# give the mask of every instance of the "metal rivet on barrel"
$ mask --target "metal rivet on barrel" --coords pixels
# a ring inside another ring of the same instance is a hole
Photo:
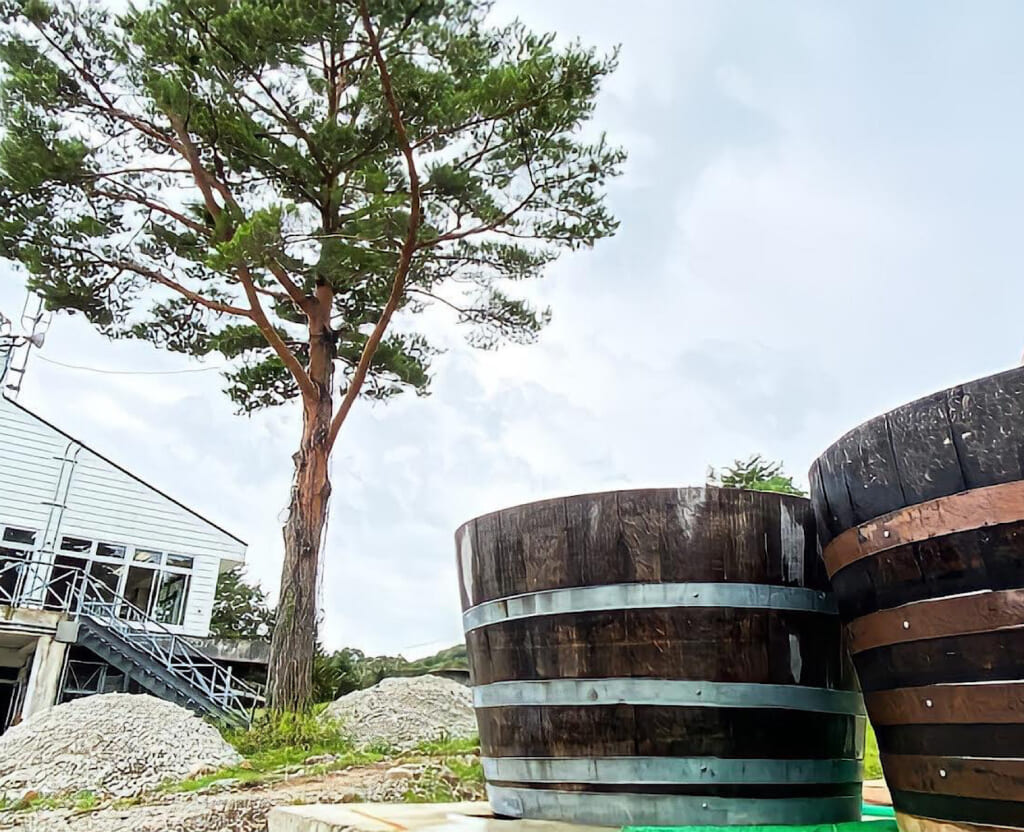
[[[926,699],[925,702],[926,707],[930,708],[933,707],[933,701],[930,699]]]
[[[940,777],[944,778],[948,775],[945,769],[940,769],[939,772]]]
[[[706,802],[702,802],[701,806],[703,810],[704,809],[707,809],[709,806],[710,805]]]
[[[889,538],[891,534],[889,530],[884,530],[883,533],[883,537],[885,538]]]
[[[910,627],[910,623],[908,620],[904,620],[902,625],[905,630],[909,629]]]

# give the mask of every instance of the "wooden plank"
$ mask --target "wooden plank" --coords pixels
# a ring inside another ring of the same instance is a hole
[[[838,678],[841,674],[838,619],[828,614],[720,607],[682,607],[581,612],[507,620],[471,631],[467,638],[471,651],[488,650],[489,660],[474,663],[476,684],[504,681],[564,678],[623,678],[634,677],[769,684],[797,684],[822,688],[821,680]],[[772,661],[769,633],[776,625],[780,644]],[[801,680],[793,682],[795,665]],[[783,623],[772,623],[781,616]]]
[[[878,647],[855,655],[855,663],[864,692],[938,684],[1018,680],[1024,665],[1024,625],[1018,628]]]
[[[622,491],[617,494],[617,507],[620,529],[619,545],[624,547],[632,566],[631,580],[638,582],[659,582],[662,578],[662,559],[667,556],[666,537],[667,521],[675,496],[674,492],[667,490]]]
[[[550,749],[557,748],[557,756],[643,756],[676,757],[709,756],[731,758],[776,759],[854,759],[857,754],[857,718],[853,716],[775,709],[597,705],[589,706],[532,706],[481,708],[477,712],[484,755],[514,757],[555,756]]]
[[[855,562],[834,575],[832,581],[841,615],[848,620],[889,608],[930,598],[987,590],[1011,589],[1024,586],[1024,559],[1018,554],[1024,538],[1024,522],[966,532],[896,548]]]
[[[1009,371],[970,382],[949,391],[948,402],[953,440],[958,454],[966,488],[974,489],[1024,479],[1024,369],[1016,368]]]
[[[505,548],[499,548],[499,555],[510,558],[513,564],[506,579],[505,594],[509,595],[555,588],[571,585],[569,569],[565,500],[555,499],[526,505],[506,510],[502,514],[502,538]],[[522,558],[522,574],[518,572],[513,559],[517,556]]]
[[[838,443],[832,446],[819,458],[822,483],[830,518],[829,527],[834,538],[857,524],[846,482],[844,467],[847,461]]]
[[[500,531],[500,511],[477,517],[474,523],[476,533],[471,572],[472,600],[475,604],[501,597],[502,588],[498,572],[498,565],[500,561],[499,549]]]
[[[881,759],[888,785],[894,790],[941,794],[984,799],[1020,801],[1024,811],[1024,759],[1008,759],[962,758],[934,755],[908,755],[882,754]]]
[[[579,583],[573,585],[596,585],[628,582],[632,579],[633,571],[626,547],[621,545],[616,493],[593,494],[566,498],[567,553],[580,561],[577,574]]]
[[[873,724],[880,726],[925,723],[954,724],[995,724],[1024,723],[1024,682],[1011,682],[1004,684],[974,685],[937,685],[881,691],[866,694],[865,699]]]
[[[840,530],[833,531],[831,515],[828,506],[821,475],[821,461],[816,459],[812,464],[808,474],[811,499],[818,537],[822,546],[826,545]]]
[[[891,410],[886,416],[893,447],[896,466],[907,504],[919,503],[956,493],[966,489],[951,429],[946,390]]]
[[[895,609],[881,610],[850,622],[848,626],[852,651],[857,652],[890,644],[1018,627],[1024,624],[1024,589],[1012,589],[977,594],[919,601]]]
[[[887,418],[883,416],[868,421],[849,433],[837,443],[839,453],[845,462],[843,469],[855,523],[862,523],[897,509],[903,508],[907,503],[901,484],[890,438]]]
[[[823,556],[831,575],[859,559],[899,546],[965,531],[1003,524],[1019,522],[1024,518],[1024,481],[1013,481],[947,496],[895,511],[850,529],[838,536],[824,549]]]

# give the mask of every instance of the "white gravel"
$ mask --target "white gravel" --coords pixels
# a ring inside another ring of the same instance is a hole
[[[424,742],[437,740],[443,737],[460,738],[473,737],[477,732],[471,689],[456,682],[440,677],[428,676],[386,678],[372,688],[351,693],[336,700],[323,713],[324,718],[336,720],[357,745],[383,744],[402,751]]]
[[[0,739],[0,793],[14,799],[30,791],[53,794],[86,790],[114,796],[133,796],[157,786],[169,779],[183,779],[204,767],[220,767],[239,763],[242,759],[214,728],[184,708],[151,696],[114,693],[87,697],[53,707],[8,730]]]

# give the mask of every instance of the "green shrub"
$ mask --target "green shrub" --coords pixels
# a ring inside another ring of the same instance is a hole
[[[309,713],[277,712],[267,711],[257,716],[249,730],[235,730],[226,732],[226,739],[242,754],[247,757],[281,749],[308,751],[343,751],[351,749],[351,745],[337,722]]]

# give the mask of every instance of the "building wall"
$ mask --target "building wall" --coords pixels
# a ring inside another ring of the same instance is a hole
[[[229,567],[244,558],[245,544],[65,435],[22,408],[0,397],[0,525],[17,526],[39,532],[40,550],[45,553],[55,552],[65,534],[115,544],[143,547],[194,558],[190,592],[181,631],[190,635],[207,636],[217,578],[222,567]]]

